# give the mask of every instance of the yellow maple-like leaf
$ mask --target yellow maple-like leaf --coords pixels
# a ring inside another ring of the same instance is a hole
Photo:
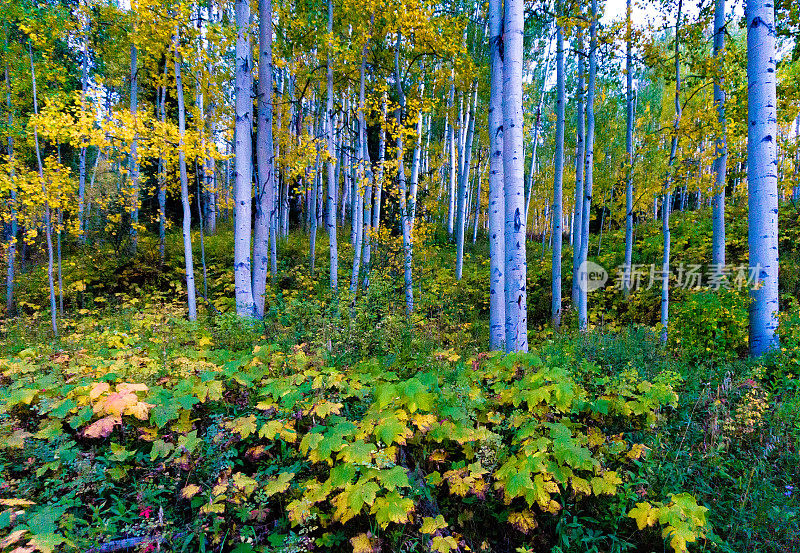
[[[194,484],[190,484],[181,489],[180,496],[184,499],[190,499],[202,490],[198,485]]]
[[[353,553],[375,553],[380,549],[376,547],[376,542],[373,538],[372,532],[368,532],[357,535],[350,539],[350,541],[353,547]]]
[[[91,400],[94,400],[104,393],[109,391],[111,386],[106,382],[95,383],[91,390],[89,396]]]
[[[436,518],[428,517],[424,517],[422,526],[420,530],[423,533],[428,534],[432,534],[448,526],[442,515],[440,513]]]
[[[121,423],[121,419],[113,415],[109,415],[96,421],[89,426],[83,431],[83,436],[91,438],[97,438],[106,437],[110,435],[116,425]]]
[[[527,510],[520,512],[513,512],[508,515],[508,522],[511,524],[521,532],[527,534],[538,526],[534,513],[529,510]]]
[[[122,393],[132,393],[140,391],[145,392],[149,390],[148,386],[142,383],[122,383],[117,385],[117,392]]]
[[[429,431],[433,426],[436,423],[437,419],[435,415],[430,413],[424,415],[420,414],[416,414],[411,418],[412,422],[420,431],[424,433]]]
[[[450,551],[458,549],[458,543],[453,536],[434,536],[432,540],[431,547],[431,551],[436,551],[440,553],[448,553]]]
[[[154,407],[154,405],[140,401],[126,408],[123,414],[127,415],[131,415],[141,420],[147,420],[149,417],[149,410]]]
[[[344,404],[339,403],[325,402],[316,405],[311,409],[311,413],[316,415],[322,418],[324,418],[331,414],[339,414]]]
[[[7,438],[4,445],[10,448],[21,449],[24,447],[25,441],[27,438],[32,436],[33,434],[24,430],[18,429],[12,433],[10,437]]]
[[[205,336],[198,340],[198,346],[202,348],[203,347],[211,346],[214,342],[208,337]]]
[[[95,406],[95,412],[99,414],[104,414],[113,415],[118,417],[122,415],[125,410],[139,401],[135,393],[127,392],[112,392]]]
[[[629,511],[627,516],[634,519],[640,531],[646,527],[651,526],[658,520],[659,509],[654,509],[652,505],[648,502],[641,503],[637,503],[635,507]]]

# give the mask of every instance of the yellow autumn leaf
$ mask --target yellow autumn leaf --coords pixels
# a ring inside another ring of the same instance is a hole
[[[110,385],[106,382],[101,382],[95,384],[92,388],[89,395],[90,399],[93,400],[97,399],[101,395],[106,392],[110,391]]]
[[[368,532],[357,535],[350,539],[350,541],[353,547],[353,553],[376,553],[378,549],[371,533],[372,532]]]
[[[508,515],[508,522],[522,533],[527,534],[538,526],[534,513],[529,510],[526,510],[521,512],[513,512]]]
[[[202,490],[198,485],[194,484],[190,484],[181,489],[180,496],[184,499],[190,499]]]

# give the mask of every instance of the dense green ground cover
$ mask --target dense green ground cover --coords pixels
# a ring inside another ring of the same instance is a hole
[[[747,360],[747,297],[743,293],[674,289],[670,343],[662,347],[653,328],[659,303],[654,289],[636,290],[627,301],[611,287],[590,295],[592,330],[583,336],[569,329],[555,336],[547,329],[549,268],[536,243],[528,251],[532,353],[504,357],[486,353],[488,266],[482,241],[471,249],[461,283],[452,278],[453,252],[444,237],[432,232],[415,248],[417,313],[406,320],[399,283],[400,252],[396,237],[382,237],[369,292],[353,298],[344,290],[335,302],[327,286],[325,239],[318,241],[318,273],[309,276],[306,239],[298,233],[280,247],[280,275],[268,298],[269,316],[263,321],[243,321],[233,316],[229,231],[205,239],[209,301],[198,323],[183,320],[178,236],[172,236],[166,264],[161,268],[156,249],[143,244],[141,256],[130,260],[103,246],[65,256],[65,308],[59,340],[47,332],[46,284],[40,267],[21,275],[21,315],[3,322],[0,403],[0,545],[10,551],[80,550],[126,544],[134,550],[217,551],[652,551],[675,550],[788,552],[799,550],[800,436],[800,311],[797,304],[796,211],[782,209],[782,350],[758,362]],[[707,263],[710,256],[710,218],[702,211],[677,215],[673,232],[675,263]],[[658,262],[660,243],[657,226],[638,226],[634,263]],[[746,263],[745,217],[734,209],[728,228],[731,264]],[[610,269],[619,263],[621,233],[607,230],[597,261]]]

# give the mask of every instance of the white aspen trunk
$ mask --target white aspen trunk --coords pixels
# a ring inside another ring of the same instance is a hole
[[[249,58],[250,44],[247,28],[249,24],[250,10],[249,3],[245,0],[236,0],[235,7],[237,30],[235,79],[235,143],[234,147],[235,169],[234,199],[235,203],[234,220],[234,273],[237,315],[248,317],[255,316],[255,305],[252,288],[251,275],[251,257],[252,166],[251,111],[251,70]]]
[[[216,233],[217,212],[217,185],[216,164],[214,158],[209,155],[205,158],[204,174],[206,175],[205,189],[206,193],[206,203],[204,212],[205,220],[205,231],[208,235],[212,235]],[[212,94],[208,103],[208,111],[206,115],[207,127],[212,142],[211,147],[213,148],[216,125],[215,119],[216,111],[216,103]],[[207,69],[210,75],[214,74],[215,67],[212,61],[214,54],[211,43],[211,41],[206,41],[209,58]],[[210,0],[208,7],[208,18],[209,22],[215,22],[214,4],[212,0]]]
[[[537,165],[537,153],[542,107],[544,96],[544,90],[549,73],[550,63],[550,51],[549,53],[550,44],[548,44],[548,49],[542,79],[541,87],[538,93],[537,105],[532,142],[532,153],[525,200],[525,220],[528,220],[531,198],[533,190],[534,176]]]
[[[16,308],[14,298],[15,272],[17,224],[17,201],[14,162],[14,140],[12,132],[13,126],[13,106],[11,96],[11,86],[9,66],[6,58],[5,67],[6,101],[8,130],[7,139],[7,155],[12,187],[10,191],[10,219],[7,240],[7,259],[6,314],[7,318],[16,314]],[[6,30],[6,46],[8,42],[8,34]]]
[[[367,54],[369,41],[365,40],[362,50],[358,99],[357,118],[358,129],[356,159],[357,167],[356,190],[355,199],[357,203],[352,220],[353,227],[356,229],[354,247],[354,254],[351,272],[350,291],[354,299],[358,289],[362,258],[365,227],[368,234],[368,219],[365,220],[366,185],[365,172],[366,166],[365,153],[367,149],[366,119],[365,114],[365,82]]]
[[[138,77],[137,64],[138,50],[132,42],[130,49],[130,111],[134,124],[134,131],[130,146],[130,159],[131,199],[130,211],[131,223],[130,233],[131,243],[131,251],[135,254],[137,249],[138,241],[139,197],[139,171],[137,149],[137,145],[138,141],[136,128],[137,122],[138,100]]]
[[[726,182],[727,148],[725,105],[725,93],[723,89],[723,81],[721,77],[714,82],[714,101],[717,107],[719,128],[716,143],[716,157],[714,161],[715,180],[714,193],[712,200],[713,212],[712,263],[712,269],[720,276],[726,262],[725,247],[725,188]],[[714,38],[713,43],[713,55],[718,61],[720,73],[724,49],[725,27],[725,0],[715,0]]]
[[[42,191],[44,198],[44,220],[48,257],[48,278],[50,297],[51,325],[54,335],[58,337],[54,275],[54,268],[52,234],[52,228],[51,213],[46,186],[43,173],[42,158],[38,138],[38,130],[34,124],[34,139],[38,168],[38,172],[41,184]],[[34,62],[31,43],[28,42],[31,68],[31,78],[34,114],[38,116],[38,102]]]
[[[527,266],[525,246],[526,242],[526,222],[523,217],[524,211],[524,166],[522,93],[524,6],[523,0],[505,0],[504,10],[503,125],[503,151],[505,210],[505,241],[506,347],[508,351],[528,351],[526,290]]]
[[[671,192],[672,176],[676,161],[678,145],[678,134],[681,118],[680,91],[681,86],[679,49],[680,27],[682,12],[682,0],[679,0],[675,31],[675,44],[674,53],[675,75],[676,79],[674,99],[675,115],[671,145],[668,174],[665,180],[664,189],[664,201],[662,205],[662,225],[663,245],[662,268],[661,307],[661,343],[666,343],[668,336],[669,310],[669,286],[671,243],[671,236],[669,222],[673,201]]]
[[[252,291],[255,304],[255,313],[258,318],[263,318],[265,310],[265,302],[266,282],[270,259],[270,246],[269,241],[272,224],[271,217],[274,211],[274,152],[273,145],[272,50],[273,31],[272,26],[272,0],[259,0],[259,51],[258,74],[258,105],[256,149],[258,184],[256,190],[255,204],[256,208],[254,231],[252,264]]]
[[[579,27],[577,33],[576,42],[577,64],[576,117],[576,131],[575,194],[574,198],[575,206],[575,221],[573,235],[573,268],[572,301],[573,309],[578,310],[580,299],[580,270],[581,260],[583,223],[582,219],[583,213],[583,202],[584,188],[583,184],[585,160],[585,131],[584,124],[585,120],[584,101],[584,44],[582,32]]]
[[[416,213],[417,195],[421,158],[422,139],[423,127],[423,116],[421,108],[418,113],[416,129],[416,139],[412,157],[412,161],[410,185],[410,224],[413,231]],[[424,82],[421,77],[420,92],[420,99],[422,99],[424,92]]]
[[[159,222],[159,252],[162,265],[165,259],[166,221],[166,184],[167,172],[166,161],[161,154],[158,161],[158,176],[157,183],[158,189],[157,194],[158,198],[159,212],[158,216]],[[166,101],[169,60],[167,55],[164,65],[163,83],[160,88],[159,101],[159,117],[162,124],[166,124],[166,112],[165,105]]]
[[[82,138],[79,156],[79,176],[78,199],[78,223],[79,227],[78,236],[79,243],[85,244],[84,223],[85,189],[86,179],[86,154],[87,152],[86,139]],[[89,40],[88,31],[89,19],[87,17],[84,23],[84,40],[81,65],[82,65],[81,88],[81,109],[83,113],[86,109],[86,94],[88,86],[88,52]],[[8,68],[6,63],[6,75],[8,83]],[[7,32],[6,34],[6,44],[7,42]],[[9,110],[11,108],[9,100]]]
[[[338,290],[338,252],[336,218],[338,185],[336,181],[336,175],[334,161],[336,154],[335,150],[334,133],[335,122],[334,107],[332,43],[332,38],[328,45],[327,67],[326,123],[328,158],[326,163],[327,179],[327,199],[326,224],[329,240],[330,280],[330,286],[333,291]],[[333,27],[333,5],[332,0],[328,0],[328,25],[327,30],[330,37],[332,37]]]
[[[480,217],[481,205],[481,186],[482,182],[481,177],[481,163],[479,163],[479,167],[476,171],[476,179],[477,183],[475,187],[475,207],[473,223],[473,230],[472,243],[475,244],[477,239],[477,235]]]
[[[456,244],[457,248],[456,261],[456,270],[455,272],[456,280],[461,280],[463,272],[463,256],[465,236],[467,212],[467,186],[469,178],[471,154],[474,131],[474,104],[468,96],[468,104],[467,108],[468,114],[466,120],[467,127],[465,135],[464,147],[460,158],[462,162],[459,170],[458,195],[456,226]],[[473,87],[477,92],[477,83],[473,83]]]
[[[633,86],[632,41],[631,0],[627,0],[626,19],[627,26],[626,33],[626,168],[626,206],[625,229],[625,248],[623,268],[623,293],[625,297],[629,297],[631,282],[631,272],[633,241],[633,166],[634,160],[633,141],[634,121]]]
[[[188,317],[191,322],[197,319],[196,305],[196,297],[191,236],[191,207],[188,189],[188,179],[184,147],[185,125],[185,112],[183,88],[181,73],[181,60],[178,47],[179,41],[176,29],[174,51],[174,67],[176,82],[176,90],[178,113],[179,137],[179,165],[181,184],[181,197],[183,209],[183,222],[182,226],[185,263],[185,272],[187,289]]]
[[[749,214],[748,219],[749,270],[756,272],[755,284],[751,290],[752,303],[750,309],[750,353],[754,358],[778,347],[777,327],[779,258],[778,253],[778,183],[776,169],[777,114],[776,81],[776,33],[773,6],[770,0],[746,0],[747,43],[748,105],[748,143],[747,169]]]
[[[403,132],[397,132],[397,138],[398,192],[400,204],[403,247],[404,257],[404,286],[407,315],[412,315],[414,306],[412,272],[412,241],[410,220],[407,202],[407,195],[404,163]],[[395,58],[395,73],[398,96],[399,100],[395,115],[398,128],[403,128],[403,111],[405,107],[405,103],[399,59],[401,39],[401,34],[398,30],[396,45],[394,54]]]
[[[455,215],[456,195],[456,166],[457,160],[455,138],[455,122],[450,122],[449,118],[452,108],[454,100],[454,85],[451,85],[450,93],[448,99],[448,114],[447,137],[450,164],[449,169],[448,221],[448,235],[452,241],[453,236]]]
[[[582,213],[581,250],[579,273],[579,282],[581,286],[579,292],[578,317],[578,326],[581,331],[586,331],[588,326],[588,279],[587,268],[589,241],[589,233],[593,184],[595,125],[594,108],[597,59],[596,53],[597,45],[597,0],[592,0],[591,9],[590,39],[589,50],[589,70],[586,100],[586,132],[585,155],[585,177]]]
[[[561,321],[561,274],[563,202],[564,135],[565,119],[565,83],[564,52],[561,26],[556,22],[556,61],[557,87],[556,126],[554,174],[554,198],[553,202],[554,216],[554,223],[552,233],[553,246],[552,251],[552,283],[551,321],[554,329],[559,330]],[[560,12],[560,1],[557,0],[557,17]]]
[[[378,170],[377,174],[373,180],[373,205],[371,215],[371,229],[367,246],[366,267],[363,286],[365,290],[369,288],[371,248],[375,245],[379,231],[380,215],[384,176],[385,150],[385,127],[387,115],[386,98],[384,94],[381,109],[381,121],[379,134],[378,163]],[[368,155],[368,148],[366,152]]]

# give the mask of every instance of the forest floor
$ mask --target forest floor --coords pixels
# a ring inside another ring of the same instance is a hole
[[[614,270],[621,262],[622,232],[606,230],[598,256],[598,235],[592,236],[591,259],[609,271],[607,286],[589,294],[591,331],[578,334],[569,308],[560,334],[549,329],[549,252],[532,240],[528,251],[531,354],[503,356],[488,352],[488,266],[485,237],[469,247],[462,281],[453,279],[454,249],[441,233],[426,229],[415,249],[415,316],[403,315],[399,238],[384,234],[378,239],[369,291],[354,298],[344,289],[335,299],[328,287],[326,238],[317,241],[317,273],[309,275],[307,237],[298,231],[279,246],[279,275],[267,298],[268,314],[263,321],[245,321],[234,315],[230,229],[205,238],[208,299],[197,322],[186,321],[179,235],[170,235],[164,265],[151,236],[142,236],[138,256],[124,255],[107,243],[82,251],[68,245],[64,260],[64,309],[56,339],[49,330],[46,273],[32,261],[18,279],[19,317],[4,319],[0,331],[0,551],[343,551],[649,552],[654,551],[792,552],[800,550],[800,340],[798,212],[789,206],[781,210],[781,350],[755,362],[747,358],[747,292],[741,289],[713,290],[708,281],[685,283],[692,265],[704,276],[710,257],[710,217],[707,209],[676,214],[673,224],[674,284],[669,342],[658,340],[658,286],[648,285],[648,266],[660,263],[661,238],[656,223],[637,226],[634,263],[641,267],[641,284],[626,300],[614,286]],[[746,214],[734,206],[729,216],[728,251],[731,283],[746,260]],[[342,239],[340,282],[349,282],[347,237]],[[568,299],[571,251],[566,247],[564,294]],[[205,296],[198,247],[196,253],[198,292]]]

